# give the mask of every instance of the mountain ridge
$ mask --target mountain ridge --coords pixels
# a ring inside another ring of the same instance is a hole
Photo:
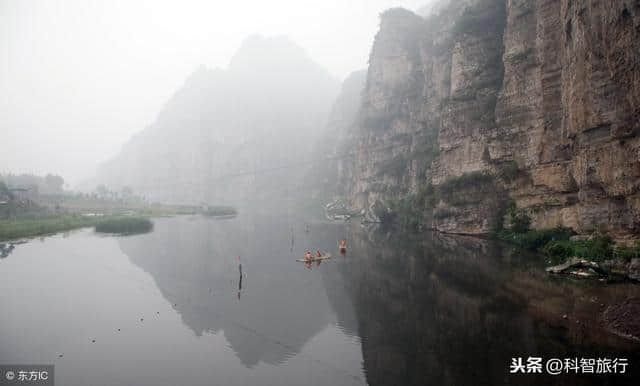
[[[295,145],[312,143],[324,126],[329,109],[338,89],[338,83],[331,75],[310,59],[302,49],[286,37],[267,38],[255,35],[246,39],[225,70],[200,67],[186,79],[184,85],[174,93],[159,113],[155,122],[137,134],[123,147],[121,152],[99,170],[97,180],[114,188],[127,186],[153,200],[175,203],[193,203],[243,205],[252,200],[249,196],[256,191],[270,199],[277,199],[278,184],[283,184],[288,177],[285,173],[272,174],[268,180],[250,172],[308,158],[306,152],[298,150]],[[293,175],[299,176],[302,171],[295,171]]]

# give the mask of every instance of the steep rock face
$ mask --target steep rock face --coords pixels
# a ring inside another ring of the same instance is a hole
[[[424,212],[421,222],[427,227],[454,233],[484,233],[500,225],[504,204],[513,201],[533,218],[533,227],[569,226],[582,233],[601,228],[618,236],[636,234],[640,229],[640,165],[638,161],[640,120],[640,1],[475,0],[448,2],[437,14],[424,19],[403,10],[390,10],[382,15],[380,29],[374,44],[356,139],[351,143],[361,154],[341,176],[353,208],[366,210],[375,221],[394,210],[394,202],[433,191],[437,192],[419,201],[412,209]],[[375,144],[387,144],[390,148],[376,149]],[[438,193],[442,186],[450,188]],[[468,178],[481,175],[489,178]]]
[[[366,70],[352,72],[344,81],[342,87],[329,113],[326,126],[314,145],[313,154],[314,161],[308,174],[306,186],[313,186],[312,197],[315,201],[330,201],[336,193],[345,195],[344,185],[338,183],[336,170],[341,167],[350,167],[349,163],[340,162],[340,160],[351,157],[354,153],[347,145],[353,141],[354,126],[360,110],[362,94],[366,80]]]
[[[378,217],[375,208],[382,197],[392,198],[404,195],[416,187],[416,182],[420,177],[416,160],[426,160],[430,155],[428,149],[434,142],[435,130],[423,130],[427,112],[431,106],[422,102],[424,70],[419,37],[427,31],[422,18],[402,9],[393,9],[385,13],[381,22],[381,30],[377,36],[371,53],[366,85],[359,117],[350,145],[355,156],[344,161],[339,171],[341,184],[351,199],[355,208],[364,210],[368,216]]]

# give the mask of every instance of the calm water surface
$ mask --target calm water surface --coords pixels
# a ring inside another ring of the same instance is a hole
[[[273,217],[241,217],[225,221],[196,217],[156,219],[153,233],[125,237],[101,236],[87,229],[18,244],[11,254],[0,261],[0,364],[28,363],[56,364],[56,385],[371,385],[630,384],[640,363],[640,345],[606,333],[598,318],[604,306],[640,295],[639,287],[630,284],[612,285],[547,276],[535,257],[503,245],[476,239],[429,234],[416,236],[363,228],[357,224],[307,223]],[[509,375],[511,357],[628,357],[630,364],[628,376],[574,376]],[[312,267],[294,261],[307,249],[328,250],[335,258]],[[339,255],[335,247],[341,237],[350,241],[347,255]]]

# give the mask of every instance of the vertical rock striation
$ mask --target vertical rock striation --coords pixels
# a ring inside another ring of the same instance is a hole
[[[453,0],[440,7],[438,13],[422,18],[406,10],[392,9],[382,14],[380,28],[373,46],[359,117],[350,145],[359,156],[343,161],[339,178],[353,209],[365,211],[367,220],[379,221],[399,210],[400,203],[410,201],[412,211],[419,212],[423,226],[454,233],[485,233],[500,225],[506,203],[513,202],[528,213],[536,227],[568,226],[581,233],[599,229],[621,237],[640,232],[640,139],[640,0],[597,1],[545,0]]]

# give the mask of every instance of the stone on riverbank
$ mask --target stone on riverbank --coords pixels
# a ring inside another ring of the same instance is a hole
[[[597,275],[608,276],[608,272],[602,268],[595,262],[574,257],[562,264],[546,268],[546,272],[557,274],[573,274],[579,276],[592,276]]]

